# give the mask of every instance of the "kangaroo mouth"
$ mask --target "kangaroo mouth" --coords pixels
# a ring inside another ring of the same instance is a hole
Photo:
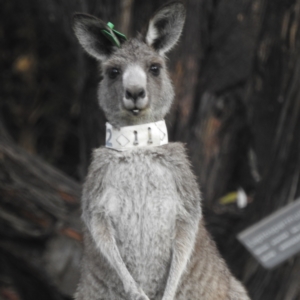
[[[139,115],[140,111],[140,109],[135,108],[131,110],[132,114],[135,115]]]
[[[123,97],[122,101],[122,105],[125,110],[132,116],[139,116],[143,114],[148,110],[150,106],[150,102],[148,97],[146,96],[143,98],[138,98],[133,100],[125,97]]]
[[[126,108],[124,107],[128,114],[132,116],[137,117],[143,115],[148,112],[149,107],[148,105],[144,107],[139,107],[135,106],[130,108]]]
[[[136,107],[132,107],[134,108],[128,109],[126,110],[133,116],[139,116],[144,114],[148,107],[140,108]]]

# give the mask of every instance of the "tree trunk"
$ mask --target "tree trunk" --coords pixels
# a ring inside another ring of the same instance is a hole
[[[78,268],[81,254],[81,225],[79,215],[79,208],[80,186],[75,182],[48,165],[35,156],[31,156],[12,142],[6,133],[1,123],[0,125],[0,192],[1,196],[0,205],[0,294],[6,299],[64,299],[63,295],[71,296],[74,292],[79,276]]]

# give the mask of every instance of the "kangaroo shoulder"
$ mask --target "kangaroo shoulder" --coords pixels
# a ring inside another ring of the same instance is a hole
[[[180,194],[181,198],[186,200],[187,210],[191,211],[195,209],[195,207],[199,207],[201,197],[196,178],[191,168],[190,162],[187,156],[187,152],[185,146],[181,143],[172,143],[167,145],[168,155],[165,155],[164,161],[168,166],[171,170],[174,179],[176,184],[178,193]]]
[[[196,179],[194,174],[192,170],[190,161],[188,157],[186,148],[184,144],[180,143],[170,143],[166,149],[168,150],[168,155],[165,156],[165,160],[166,162],[173,171],[174,175],[177,180],[190,186],[190,184],[196,184]],[[185,181],[189,181],[190,182],[185,182]]]
[[[184,166],[189,167],[190,167],[190,163],[188,158],[187,156],[187,152],[184,144],[177,142],[173,143],[170,143],[166,145],[162,146],[157,150],[157,154],[163,156],[163,163],[164,163],[170,166],[170,168],[180,168]]]
[[[94,189],[100,184],[101,186],[101,181],[105,175],[106,174],[109,163],[112,161],[113,157],[109,151],[107,151],[107,148],[102,147],[93,150],[91,163],[89,167],[87,176],[84,185],[84,192],[86,191],[90,191]]]

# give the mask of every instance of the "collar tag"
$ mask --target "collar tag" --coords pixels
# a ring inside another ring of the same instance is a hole
[[[110,40],[111,43],[120,48],[121,47],[121,43],[127,40],[127,37],[123,34],[119,32],[114,29],[114,24],[113,24],[110,22],[108,22],[106,28],[106,29],[101,30],[103,35]]]
[[[118,151],[124,151],[130,149],[140,148],[145,147],[153,147],[163,145],[168,143],[168,134],[166,125],[164,120],[160,121],[146,124],[122,127],[118,129],[113,127],[110,123],[106,122],[106,147],[114,149]]]

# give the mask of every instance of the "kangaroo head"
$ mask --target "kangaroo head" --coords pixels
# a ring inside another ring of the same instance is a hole
[[[165,55],[177,42],[181,33],[185,19],[185,8],[181,2],[172,2],[160,8],[150,20],[145,35],[138,35],[138,37],[123,42],[120,47],[115,46],[107,37],[103,35],[103,29],[107,28],[104,22],[94,17],[84,14],[76,14],[74,17],[74,31],[80,43],[87,52],[101,62],[103,79],[100,84],[98,94],[100,105],[110,123],[117,127],[153,122],[163,119],[166,114],[169,110],[174,97],[174,90],[166,68]]]

